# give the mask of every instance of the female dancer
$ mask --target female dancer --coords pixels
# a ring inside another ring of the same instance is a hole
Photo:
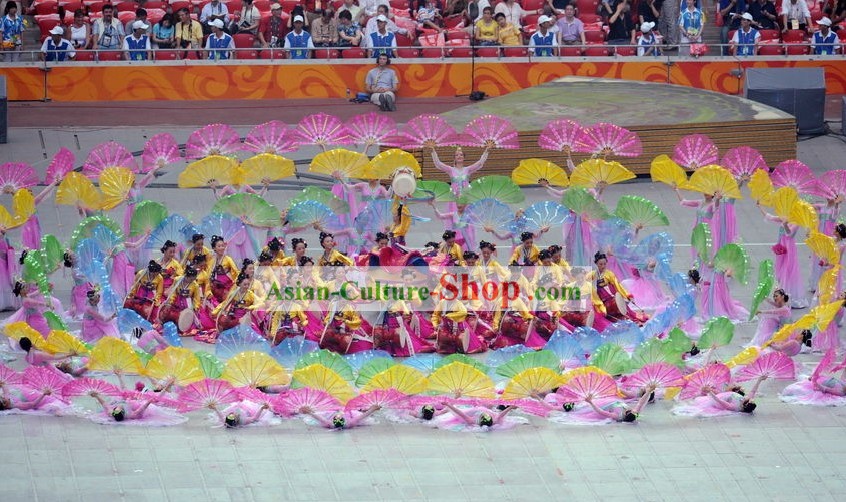
[[[211,238],[211,245],[213,250],[213,254],[209,260],[211,264],[209,269],[210,291],[210,297],[214,299],[214,305],[218,304],[223,301],[231,290],[235,281],[238,276],[239,271],[231,257],[225,254],[226,243],[222,237],[216,235]]]
[[[285,259],[284,248],[283,242],[278,237],[273,237],[262,250],[261,253],[269,255],[272,259],[272,266],[282,266]]]
[[[373,349],[378,350],[385,350],[395,357],[408,357],[419,353],[434,352],[434,347],[421,338],[412,330],[408,330],[413,314],[407,303],[402,300],[397,300],[380,314],[381,322],[377,322],[373,327],[372,335],[373,341]]]
[[[467,353],[465,354],[484,352],[487,348],[482,339],[472,331],[468,323],[468,309],[460,300],[456,299],[440,299],[432,313],[431,322],[436,332],[436,351],[442,354]]]
[[[71,307],[69,311],[69,315],[74,318],[81,316],[86,309],[87,301],[87,293],[92,289],[93,285],[89,283],[78,267],[78,261],[72,252],[69,250],[63,254],[63,264],[65,268],[71,269],[71,275],[74,285],[72,289],[72,300]]]
[[[21,307],[18,312],[12,315],[6,322],[13,322],[16,320],[22,320],[45,337],[49,336],[50,328],[44,315],[46,311],[51,309],[52,304],[47,300],[36,285],[31,283],[16,282],[12,291],[15,296],[21,298]]]
[[[772,295],[772,299],[766,300],[775,308],[764,310],[758,310],[756,314],[760,315],[759,322],[756,332],[749,344],[753,346],[762,347],[773,335],[777,331],[790,320],[791,309],[788,304],[789,298],[783,289],[776,289]]]
[[[654,390],[647,387],[650,392],[644,392],[634,407],[629,407],[625,402],[617,400],[613,400],[609,402],[605,402],[599,406],[589,396],[584,400],[592,408],[593,412],[607,419],[613,420],[617,422],[633,422],[637,420],[641,411],[650,399],[651,395]]]
[[[455,231],[457,235],[457,243],[465,249],[474,249],[477,244],[475,228],[467,223],[464,217],[464,212],[467,206],[465,203],[458,203],[455,210],[443,213],[439,211],[435,205],[434,199],[427,202],[431,205],[436,215],[442,222],[446,230]]]
[[[703,319],[707,319],[719,316],[725,316],[735,322],[741,322],[748,318],[748,311],[736,300],[731,295],[728,284],[728,279],[732,276],[731,272],[723,272],[709,267],[710,280],[703,281],[702,285],[701,304],[701,315]]]
[[[442,415],[442,419],[437,420],[438,425],[457,425],[455,418],[459,419],[461,424],[472,427],[478,426],[484,429],[481,430],[489,430],[496,426],[501,426],[506,424],[506,417],[514,410],[518,408],[515,406],[507,406],[501,411],[498,414],[485,407],[475,407],[463,410],[447,402],[443,402],[444,407],[449,410],[452,417],[446,415]]]
[[[353,265],[353,261],[348,257],[335,249],[336,244],[334,240],[334,235],[330,233],[320,232],[319,239],[323,252],[317,263],[318,267],[324,267],[336,262],[348,267]]]
[[[14,286],[14,282],[13,277],[15,277],[18,263],[15,257],[15,252],[6,234],[6,230],[0,227],[0,311],[12,310],[17,307],[15,297],[12,293]]]
[[[592,300],[596,295],[594,288],[594,283],[586,278],[587,272],[585,268],[581,267],[573,267],[571,270],[574,281],[567,286],[573,291],[573,300],[565,303],[561,318],[574,328],[583,327],[594,327],[597,331],[602,332],[612,324],[604,315],[600,314],[594,306]]]
[[[393,221],[393,225],[390,231],[390,238],[396,243],[402,246],[406,245],[406,236],[410,228],[412,220],[412,216],[410,211],[404,201],[398,197],[394,197],[392,205]]]
[[[185,251],[180,264],[184,267],[191,265],[196,266],[194,259],[198,256],[204,256],[207,261],[211,261],[212,251],[204,245],[205,235],[198,233],[194,233],[191,238],[192,246]],[[212,242],[212,247],[214,247],[214,242]],[[214,241],[214,235],[211,240]]]
[[[160,323],[173,322],[177,327],[181,336],[195,336],[197,329],[197,314],[200,310],[202,302],[202,297],[200,292],[200,288],[196,281],[198,274],[197,270],[189,266],[185,271],[184,275],[178,280],[162,306],[159,315]],[[187,331],[182,331],[179,327],[179,322],[181,314],[186,309],[190,310],[194,318],[194,322],[191,329]]]
[[[381,409],[380,405],[374,404],[365,411],[360,413],[352,411],[334,413],[331,417],[326,418],[318,414],[308,407],[303,407],[300,412],[314,419],[323,427],[330,429],[347,429],[355,427],[359,425],[366,419],[372,415],[377,411]]]
[[[372,349],[372,344],[362,332],[362,319],[352,304],[347,304],[342,307],[330,306],[329,311],[323,320],[324,329],[318,341],[320,348],[330,350],[343,355]]]
[[[227,428],[233,428],[247,426],[259,422],[264,414],[265,411],[269,409],[269,405],[265,403],[261,405],[253,405],[253,403],[246,401],[242,401],[228,408],[222,413],[214,404],[210,407],[222,424]]]
[[[756,403],[752,402],[762,381],[766,379],[766,375],[756,379],[751,391],[747,394],[738,387],[733,387],[723,392],[716,393],[714,389],[708,389],[706,395],[695,398],[690,404],[676,406],[672,411],[676,415],[703,417],[726,415],[736,413],[744,413],[751,414],[757,407]]]
[[[90,416],[93,421],[102,424],[130,421],[142,425],[153,425],[162,426],[175,425],[185,422],[188,418],[165,408],[161,408],[155,404],[160,398],[159,393],[150,392],[148,397],[143,398],[134,398],[128,397],[123,400],[107,403],[102,395],[93,391],[90,395],[102,406],[103,413]]]
[[[120,338],[120,333],[116,322],[117,312],[107,316],[101,313],[99,308],[100,294],[94,289],[87,291],[88,303],[83,314],[81,333],[82,340],[87,343],[93,343],[106,336]]]
[[[283,266],[294,267],[298,267],[301,259],[306,256],[307,242],[301,238],[292,238],[290,242],[293,249],[294,254],[281,260],[280,264]]]
[[[767,213],[758,202],[758,206],[767,221],[775,222],[779,224],[778,242],[772,248],[775,255],[775,276],[779,284],[792,299],[790,306],[794,308],[804,308],[808,306],[807,300],[803,298],[803,289],[801,285],[801,278],[797,256],[796,237],[799,227],[788,222],[783,218]]]
[[[68,355],[51,354],[36,348],[31,340],[27,337],[22,337],[18,343],[20,348],[26,352],[25,361],[32,366],[44,366],[56,361],[64,360],[72,356]]]
[[[464,266],[463,255],[463,251],[461,247],[456,241],[456,232],[452,230],[446,230],[442,235],[443,242],[440,245],[437,253],[445,259],[445,265],[450,266],[459,265]]]
[[[163,297],[164,292],[161,265],[155,261],[151,260],[148,265],[146,270],[139,271],[136,275],[135,281],[128,294],[123,307],[132,310],[145,319],[151,320],[154,309],[159,305],[159,299]]]
[[[445,173],[450,177],[452,193],[459,198],[463,192],[468,189],[470,176],[481,169],[484,165],[487,159],[489,152],[488,148],[485,149],[477,162],[464,168],[464,154],[461,147],[456,147],[454,158],[454,166],[450,166],[442,162],[433,148],[431,152],[434,165],[439,170]]]
[[[288,338],[304,335],[304,329],[308,326],[309,321],[304,312],[302,307],[299,303],[291,301],[283,301],[274,305],[269,324],[269,329],[267,333],[267,337],[272,346],[276,346],[284,340]]]
[[[361,207],[374,200],[381,199],[385,199],[389,197],[388,190],[381,184],[381,180],[377,179],[370,179],[366,181],[350,184],[340,176],[339,172],[337,177],[333,175],[342,185],[344,195],[343,200],[347,201],[350,207],[350,216],[353,220],[361,213]]]
[[[587,274],[587,280],[595,282],[595,289],[592,290],[594,306],[599,312],[614,321],[628,319],[642,325],[649,318],[645,314],[634,312],[629,306],[634,297],[621,286],[613,272],[607,269],[607,256],[602,253],[597,253],[594,258],[597,269]]]
[[[534,234],[530,232],[523,232],[520,236],[520,238],[522,245],[515,248],[512,254],[509,262],[511,265],[532,266],[538,263],[540,251],[538,247],[534,245]]]
[[[248,276],[241,274],[237,277],[236,284],[237,287],[233,288],[225,300],[212,310],[212,315],[216,320],[216,329],[195,335],[195,339],[206,343],[215,343],[221,333],[236,326],[241,323],[249,320],[248,312],[254,309],[256,302],[256,298],[254,294],[250,289],[252,281]]]
[[[533,349],[541,349],[547,342],[535,331],[535,325],[537,321],[527,305],[526,289],[522,287],[520,297],[510,301],[506,308],[498,310],[495,315],[493,329],[499,334],[490,344],[491,349],[497,349],[520,344]]]
[[[699,223],[705,223],[712,229],[712,240],[713,238],[713,231],[714,227],[713,222],[715,212],[719,201],[712,195],[708,194],[704,194],[704,200],[697,200],[683,199],[678,187],[673,187],[682,207],[689,207],[696,208],[696,214],[693,226],[694,229]],[[694,267],[698,260],[697,251],[691,247],[691,255],[692,263]]]
[[[632,267],[632,278],[622,280],[621,283],[626,289],[638,298],[638,305],[645,309],[656,310],[664,306],[671,301],[664,292],[659,281],[655,275],[655,270],[657,266],[657,261],[655,257],[649,257],[646,262],[645,266]]]
[[[824,235],[832,235],[837,241],[839,245],[846,237],[846,225],[836,223],[840,213],[839,206],[843,198],[839,195],[834,198],[826,200],[826,204],[812,204],[816,210],[819,218],[819,224],[818,231]],[[810,257],[811,270],[809,274],[808,286],[809,298],[815,295],[818,283],[823,270],[824,266],[816,256],[812,253]],[[843,248],[841,244],[841,256]]]

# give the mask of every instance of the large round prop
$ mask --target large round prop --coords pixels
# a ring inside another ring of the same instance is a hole
[[[400,197],[409,197],[416,189],[417,185],[413,170],[409,168],[399,168],[394,173],[392,181],[392,189],[395,194]]]

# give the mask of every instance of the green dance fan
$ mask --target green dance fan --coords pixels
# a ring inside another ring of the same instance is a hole
[[[120,225],[111,218],[103,215],[95,215],[82,220],[73,231],[69,245],[71,249],[76,250],[78,243],[82,240],[93,236],[93,231],[98,225],[103,225],[116,235],[120,240],[124,240],[124,235]]]
[[[220,378],[224,370],[225,366],[223,362],[216,356],[208,352],[197,350],[195,355],[199,362],[199,365],[204,374],[208,378],[215,379]]]
[[[44,258],[41,249],[29,251],[24,259],[21,275],[24,281],[36,284],[43,295],[47,298],[50,296],[50,287],[44,267]]]
[[[295,367],[295,371],[312,365],[319,364],[333,371],[346,381],[351,382],[355,379],[352,367],[341,355],[321,348],[321,350],[310,352],[302,356]]]
[[[244,224],[255,227],[264,228],[272,228],[281,225],[279,209],[267,202],[261,197],[255,194],[245,193],[238,193],[221,198],[215,204],[212,209],[211,213],[227,214],[235,217],[241,220]]]
[[[691,237],[691,245],[696,251],[700,264],[705,264],[709,262],[710,254],[710,249],[712,244],[712,240],[710,228],[706,223],[699,223],[693,229]]]
[[[675,327],[668,333],[667,338],[663,345],[664,349],[671,354],[676,354],[680,355],[691,350],[693,343],[691,339],[686,335],[682,329]]]
[[[653,202],[642,197],[631,195],[625,195],[620,198],[614,213],[618,217],[632,224],[633,226],[641,228],[659,226],[669,226],[669,220],[662,210]]]
[[[606,343],[597,348],[589,360],[590,365],[601,369],[611,375],[620,375],[628,372],[631,366],[631,360],[628,354],[623,348],[616,344],[612,343]]]
[[[441,181],[427,180],[417,182],[417,187],[415,191],[411,196],[412,199],[420,199],[427,200],[433,197],[435,202],[454,202],[457,200],[452,191],[450,185]]]
[[[606,207],[585,189],[576,187],[571,187],[562,195],[561,203],[573,212],[580,216],[584,216],[590,219],[596,220],[601,219],[606,219],[611,215]]]
[[[509,177],[500,175],[489,175],[477,179],[470,183],[469,187],[462,195],[463,202],[469,203],[486,198],[492,198],[507,204],[517,204],[525,201],[525,196],[519,186],[515,183]]]
[[[654,338],[641,343],[635,350],[632,356],[632,370],[638,369],[646,365],[655,363],[664,362],[677,366],[682,365],[681,353],[668,349],[666,342]]]
[[[773,264],[771,258],[761,261],[758,272],[758,280],[752,303],[750,310],[749,320],[751,321],[764,299],[768,297],[772,292],[775,282]]]
[[[168,215],[168,210],[163,204],[150,200],[144,200],[137,204],[134,210],[130,223],[130,231],[129,233],[131,237],[142,235],[153,231]]]
[[[701,337],[697,345],[701,348],[712,349],[728,345],[732,341],[734,333],[734,326],[730,320],[726,317],[721,316],[709,320],[705,326]]]
[[[46,234],[41,238],[41,255],[45,271],[49,276],[49,274],[58,270],[63,261],[65,251],[61,243],[54,235]]]
[[[490,368],[483,363],[464,354],[455,353],[447,356],[440,360],[436,365],[436,369],[446,366],[452,363],[459,362],[470,366],[486,374],[489,372]]]
[[[328,206],[335,214],[345,214],[349,212],[349,207],[348,203],[335,196],[331,191],[318,187],[310,186],[303,189],[301,193],[289,201],[289,207],[299,202],[306,201],[316,201]]]
[[[355,383],[357,387],[362,387],[369,383],[372,378],[386,370],[397,364],[392,358],[386,357],[376,357],[363,364],[359,370]]]
[[[43,312],[43,315],[46,321],[51,330],[59,330],[68,331],[68,327],[66,323],[55,313],[51,311]]]
[[[549,350],[542,350],[537,352],[529,352],[518,356],[498,367],[496,371],[497,374],[510,379],[515,377],[518,374],[526,370],[534,368],[546,368],[559,372],[560,361],[557,355],[553,352]]]
[[[745,285],[747,283],[749,266],[749,258],[744,248],[736,243],[730,243],[723,246],[716,254],[713,261],[715,269],[735,278],[738,282]]]

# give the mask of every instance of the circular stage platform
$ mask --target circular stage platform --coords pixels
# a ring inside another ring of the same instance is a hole
[[[564,155],[538,148],[537,138],[546,123],[558,119],[571,119],[585,126],[601,122],[610,122],[638,133],[643,144],[643,155],[622,162],[637,174],[648,174],[651,160],[658,155],[670,152],[681,137],[695,133],[708,135],[723,152],[737,146],[748,145],[761,151],[770,166],[796,156],[796,129],[794,117],[777,109],[742,98],[683,86],[597,78],[566,77],[549,83],[472,104],[441,114],[448,121],[459,129],[476,117],[487,114],[498,115],[511,121],[520,132],[521,149],[492,151],[484,169],[483,174],[509,174],[521,159],[532,157],[544,158],[564,166]],[[425,178],[443,179],[443,173],[435,169],[430,156],[418,152]],[[470,163],[480,155],[478,149],[465,149]],[[437,151],[451,159],[451,148]]]

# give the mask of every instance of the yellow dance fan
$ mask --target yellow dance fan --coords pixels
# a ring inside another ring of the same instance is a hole
[[[770,204],[773,208],[776,215],[785,220],[789,219],[792,207],[798,203],[799,199],[798,193],[794,188],[785,186],[775,191],[770,198]]]
[[[502,395],[502,399],[514,399],[525,398],[539,395],[548,392],[552,389],[562,385],[562,379],[560,374],[546,367],[536,367],[527,369],[519,373],[512,378],[506,386]]]
[[[837,245],[832,237],[813,230],[804,243],[810,248],[813,253],[827,264],[832,265],[838,264],[840,260],[839,251]]]
[[[753,172],[748,183],[751,198],[757,202],[768,206],[771,205],[770,199],[775,190],[768,173],[762,169],[758,169]]]
[[[185,386],[203,379],[205,375],[194,352],[186,348],[170,346],[163,350],[156,353],[147,363],[144,374],[161,382],[170,381],[179,386]]]
[[[566,171],[556,164],[545,159],[532,158],[521,160],[518,166],[512,172],[511,178],[517,184],[522,186],[529,185],[538,185],[541,180],[546,180],[552,186],[567,187],[570,183]]]
[[[756,346],[751,346],[744,349],[730,359],[725,363],[728,368],[733,368],[737,366],[742,366],[751,363],[757,358],[761,351]]]
[[[619,163],[596,158],[587,160],[579,164],[570,176],[570,182],[572,186],[586,188],[595,188],[601,183],[609,185],[629,180],[635,178],[635,174]]]
[[[193,188],[230,185],[234,183],[236,175],[237,162],[231,158],[218,155],[210,155],[210,156],[188,164],[178,177],[178,188]]]
[[[316,390],[320,390],[345,403],[357,395],[349,382],[342,377],[336,372],[321,364],[314,364],[298,369],[294,373],[292,387],[297,388],[307,387]]]
[[[108,167],[101,172],[99,178],[100,189],[103,193],[102,200],[102,209],[107,210],[111,210],[128,199],[129,193],[135,181],[135,174],[130,170],[124,167]]]
[[[352,178],[359,178],[364,175],[368,164],[368,157],[360,153],[345,149],[334,149],[316,155],[312,160],[309,167],[309,171],[314,173],[330,175],[339,172],[343,177]]]
[[[816,209],[809,203],[800,199],[791,208],[788,217],[788,222],[805,228],[811,231],[815,231],[819,225],[819,219]]]
[[[380,153],[371,159],[365,171],[373,178],[378,179],[383,179],[390,178],[397,169],[403,168],[407,168],[412,170],[416,178],[421,177],[421,169],[418,161],[413,155],[400,149],[390,149]]]
[[[688,179],[685,170],[675,162],[668,155],[660,155],[652,161],[650,169],[650,174],[653,182],[659,182],[664,183],[672,187],[681,187],[687,183]]]
[[[102,201],[102,195],[88,178],[77,172],[71,172],[67,174],[59,185],[56,192],[56,203],[60,205],[67,205],[89,210],[100,210]]]
[[[17,218],[12,216],[9,212],[4,206],[0,205],[0,230],[7,231],[18,227],[24,223]]]
[[[834,300],[834,299],[837,294],[837,278],[841,270],[841,265],[835,265],[835,266],[823,272],[817,286],[817,291],[820,303],[828,303]]]
[[[290,383],[290,377],[282,366],[267,354],[255,351],[246,351],[233,356],[226,364],[221,378],[231,383],[237,387],[249,387],[256,388],[261,386],[284,385]]]
[[[693,172],[689,181],[685,184],[684,188],[710,195],[721,195],[722,197],[739,199],[742,198],[737,182],[728,170],[716,165],[709,165],[700,168]]]
[[[7,324],[4,328],[4,332],[8,337],[18,341],[25,337],[30,340],[35,348],[42,351],[51,352],[49,345],[43,336],[36,330],[23,321]]]
[[[611,376],[607,372],[595,366],[585,366],[572,369],[566,372],[561,376],[563,385],[578,376],[590,373],[598,373],[596,374]]]
[[[104,337],[97,342],[91,351],[88,366],[90,370],[96,370],[113,372],[117,375],[132,374],[142,374],[143,366],[138,355],[126,341],[112,337]]]
[[[12,207],[16,223],[21,224],[25,223],[36,211],[35,199],[33,193],[27,188],[17,190],[13,196]]]
[[[67,331],[61,330],[54,330],[49,333],[47,341],[48,347],[50,351],[56,354],[75,356],[85,355],[86,356],[90,354],[90,349],[79,339]]]
[[[484,373],[478,369],[461,362],[454,362],[441,367],[436,370],[430,375],[428,391],[429,393],[450,395],[455,398],[465,397],[488,398],[493,398],[495,394],[493,381]]]
[[[843,305],[843,301],[839,300],[824,304],[818,305],[812,308],[806,316],[813,316],[814,326],[820,331],[825,331]]]
[[[367,392],[378,389],[394,389],[406,395],[412,395],[424,392],[428,386],[428,381],[422,372],[416,369],[404,365],[398,364],[387,369],[373,376],[362,388],[362,392]]]
[[[295,175],[295,167],[293,161],[282,156],[266,153],[254,156],[242,162],[238,169],[240,184],[251,185],[267,184],[271,182]]]

